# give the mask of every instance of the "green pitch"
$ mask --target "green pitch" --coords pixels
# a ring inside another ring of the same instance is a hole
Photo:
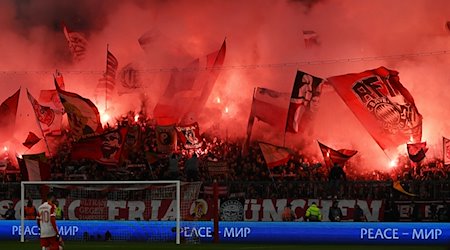
[[[297,250],[301,249],[316,250],[375,250],[379,249],[388,250],[443,250],[449,249],[444,246],[366,246],[344,245],[279,245],[257,244],[219,244],[215,245],[211,244],[184,244],[178,246],[174,244],[131,243],[129,242],[67,242],[64,249],[69,250],[87,249],[128,250],[148,249],[157,250],[169,250],[173,249],[194,250],[210,249],[215,250],[262,250],[266,249],[285,250]],[[35,250],[40,249],[38,242],[28,242],[24,243],[7,241],[8,242],[0,242],[0,249],[15,250],[15,249],[26,250]]]

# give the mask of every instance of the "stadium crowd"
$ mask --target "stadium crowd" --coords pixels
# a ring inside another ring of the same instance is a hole
[[[286,164],[271,169],[267,168],[262,152],[257,143],[251,144],[247,155],[242,154],[242,140],[232,140],[218,137],[211,133],[202,133],[203,146],[195,150],[186,150],[179,144],[175,152],[167,154],[158,154],[155,127],[155,121],[146,118],[142,114],[135,120],[136,114],[131,112],[117,120],[117,126],[139,127],[140,133],[140,142],[135,147],[129,148],[123,154],[118,166],[112,167],[99,164],[95,161],[86,159],[76,161],[71,159],[71,145],[73,141],[68,131],[63,132],[57,151],[50,159],[53,180],[145,180],[178,179],[184,181],[200,181],[207,185],[215,179],[222,185],[227,185],[230,193],[256,198],[271,197],[275,198],[290,197],[328,197],[368,199],[386,199],[399,194],[392,191],[392,181],[401,180],[405,188],[409,192],[417,194],[424,199],[449,198],[450,182],[450,168],[437,159],[425,165],[412,166],[407,156],[400,157],[396,168],[389,172],[374,171],[370,172],[361,172],[354,163],[348,162],[344,168],[338,167],[338,174],[328,169],[317,159],[303,155],[299,152],[292,156]],[[225,167],[222,171],[212,173],[209,167],[211,163],[222,163]],[[20,182],[20,174],[16,174],[13,178],[4,176],[3,182]],[[105,129],[114,129],[108,125]]]

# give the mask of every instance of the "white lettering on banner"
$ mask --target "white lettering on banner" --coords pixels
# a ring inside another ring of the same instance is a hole
[[[399,238],[398,229],[396,228],[377,229],[375,228],[361,228],[360,233],[360,239],[379,240],[398,240]]]
[[[161,220],[175,220],[176,218],[176,204],[175,200],[172,200],[172,201],[164,216]]]
[[[412,238],[412,239],[423,240],[431,239],[436,240],[442,235],[442,230],[440,229],[413,229]]]
[[[199,228],[191,227],[183,227],[182,226],[181,231],[182,236],[187,237],[197,236],[201,238],[212,238],[212,228],[210,227],[197,227]]]
[[[175,220],[176,216],[176,201],[171,199],[142,201],[136,200],[123,200],[115,201],[103,199],[98,200],[90,199],[59,199],[60,205],[64,212],[65,219],[72,220],[134,220],[137,218],[140,220]],[[321,210],[323,221],[328,221],[328,212],[333,200],[305,199],[246,199],[244,204],[244,221],[281,221],[283,212],[286,205],[290,204],[292,209],[300,220],[302,220],[308,207],[315,201]],[[379,200],[365,201],[367,200],[339,200],[339,206],[343,213],[342,221],[352,221],[353,217],[354,205],[357,203],[361,208],[369,221],[380,221],[383,211],[383,201]],[[12,200],[0,200],[0,212],[5,213],[9,203],[13,203],[16,210],[16,218],[20,219],[20,200],[14,199]],[[199,220],[210,220],[212,215],[211,211],[206,211],[206,214]],[[35,200],[33,204],[40,204],[42,200]],[[208,200],[208,205],[213,201]],[[189,207],[193,204],[185,204]]]
[[[287,199],[280,199],[276,200],[276,210],[273,204],[272,199],[265,199],[262,206],[263,208],[263,216],[262,221],[281,221],[282,219],[282,214],[284,209],[287,204]]]
[[[60,235],[65,236],[75,236],[79,230],[79,226],[61,226],[60,225],[59,230]],[[25,226],[24,229],[24,235],[28,235],[39,236],[40,234],[40,230],[38,226],[37,225],[35,226]],[[16,235],[21,235],[21,226],[12,226],[11,231],[12,236]]]
[[[224,230],[224,238],[245,238],[251,233],[251,229],[248,227],[236,228],[238,227],[230,227],[232,228],[225,227]]]
[[[108,213],[108,220],[115,220],[120,218],[116,218],[116,216],[119,216],[119,209],[125,209],[126,207],[126,201],[107,201]]]
[[[158,220],[158,213],[161,206],[161,200],[152,200],[151,203],[151,215],[150,220]]]
[[[382,205],[382,201],[380,200],[372,200],[370,206],[370,208],[368,202],[364,200],[357,200],[358,204],[360,207],[364,212],[368,221],[379,221],[380,217],[380,213]]]
[[[127,203],[129,210],[128,208],[129,213],[128,220],[136,220],[137,218],[140,220],[144,220],[144,212],[146,207],[144,202],[140,201],[129,201],[128,204]]]
[[[71,220],[78,220],[78,218],[75,213],[76,209],[80,206],[80,200],[75,200],[71,202],[68,208],[68,219]]]
[[[259,204],[257,204],[257,200],[255,199],[248,199],[250,200],[246,200],[245,205],[246,203],[245,210],[243,211],[248,211],[249,208],[251,211],[251,216],[249,219],[244,213],[244,220],[247,221],[259,221],[259,212],[261,209],[261,205]]]

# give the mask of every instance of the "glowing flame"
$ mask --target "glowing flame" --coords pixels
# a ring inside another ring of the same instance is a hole
[[[101,114],[101,120],[102,124],[106,124],[110,119],[110,115],[107,113],[105,112]]]
[[[8,151],[8,147],[6,146],[5,145],[3,149],[5,152]]]
[[[389,163],[389,167],[391,168],[395,168],[397,165],[397,160],[391,160]]]
[[[226,114],[230,113],[229,112],[229,108],[227,107],[225,107],[224,112]]]
[[[139,119],[139,114],[136,114],[134,117],[134,120],[136,123]]]
[[[217,97],[216,99],[216,103],[220,104],[221,102],[221,101],[220,97]]]
[[[330,151],[327,151],[327,157],[330,157]]]

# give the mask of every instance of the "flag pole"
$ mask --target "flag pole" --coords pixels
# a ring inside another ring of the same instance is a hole
[[[108,58],[109,44],[107,44],[107,46],[106,67],[105,71],[103,75],[105,82],[105,114],[107,111],[107,107],[108,109],[107,102],[107,84],[106,73],[108,69]]]

